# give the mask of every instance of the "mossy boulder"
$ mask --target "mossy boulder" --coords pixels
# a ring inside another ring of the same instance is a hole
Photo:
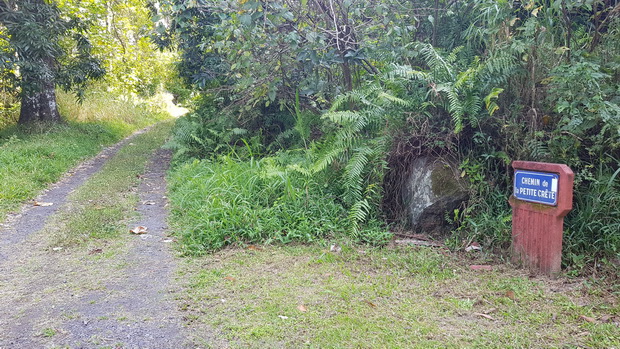
[[[421,157],[413,161],[409,177],[403,191],[403,201],[407,207],[408,221],[411,229],[419,233],[425,233],[437,238],[443,238],[447,236],[452,228],[445,216],[452,216],[452,212],[468,199],[466,188],[458,174],[457,166],[450,160],[441,158]]]

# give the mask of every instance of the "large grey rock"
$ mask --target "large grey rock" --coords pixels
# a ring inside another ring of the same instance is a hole
[[[451,228],[445,217],[447,212],[451,217],[453,211],[461,205],[468,197],[467,191],[459,176],[455,166],[449,160],[427,157],[420,157],[413,161],[410,174],[403,191],[403,201],[407,209],[409,226],[416,232],[425,233],[437,238],[447,237]]]

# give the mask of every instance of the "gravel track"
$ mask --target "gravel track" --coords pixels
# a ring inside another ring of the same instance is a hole
[[[138,188],[140,203],[136,209],[141,217],[130,226],[142,225],[148,227],[148,234],[136,236],[127,234],[116,240],[101,242],[100,246],[90,246],[86,249],[51,250],[46,234],[53,216],[67,204],[67,196],[94,174],[124,145],[130,141],[131,137],[105,150],[96,157],[73,170],[36,200],[42,202],[53,202],[54,206],[42,207],[25,206],[20,214],[10,216],[0,228],[0,349],[45,348],[194,348],[188,341],[194,336],[183,325],[183,314],[179,311],[174,298],[178,289],[173,280],[176,263],[170,247],[173,242],[167,235],[167,205],[165,175],[170,159],[170,151],[160,150],[155,152]]]

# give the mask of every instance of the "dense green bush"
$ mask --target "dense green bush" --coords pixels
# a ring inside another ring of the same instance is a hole
[[[369,6],[344,0],[334,0],[331,8],[324,0],[263,2],[252,0],[231,3],[203,0],[199,8],[179,0],[167,0],[169,12],[178,20],[176,28],[186,61],[185,77],[209,77],[209,91],[201,90],[211,101],[200,105],[193,116],[179,122],[174,142],[182,157],[218,159],[219,154],[233,152],[245,160],[285,153],[289,150],[303,150],[303,162],[291,159],[281,166],[295,166],[310,172],[309,178],[324,182],[347,213],[346,225],[359,237],[388,221],[394,229],[404,228],[402,190],[410,163],[421,155],[447,156],[460,163],[462,174],[469,184],[470,201],[456,212],[446,212],[446,219],[458,224],[450,243],[457,248],[475,239],[489,249],[506,249],[510,243],[511,213],[507,201],[512,192],[512,160],[523,160],[567,163],[575,172],[575,208],[566,219],[565,265],[580,273],[597,260],[619,260],[620,215],[616,207],[620,161],[620,39],[618,12],[610,2],[524,1],[378,1]],[[198,22],[209,30],[192,31]],[[207,85],[187,79],[202,90]],[[186,47],[189,42],[203,46]]]
[[[318,178],[311,176],[298,165],[286,165],[293,162],[290,154],[277,157],[252,158],[242,161],[232,156],[222,156],[215,160],[193,161],[180,166],[173,171],[170,178],[171,199],[174,205],[172,212],[176,226],[184,243],[186,253],[195,254],[218,249],[232,243],[267,243],[310,242],[334,236],[346,237],[347,226],[345,209]],[[373,233],[357,236],[361,240],[374,243],[383,243],[390,235]]]

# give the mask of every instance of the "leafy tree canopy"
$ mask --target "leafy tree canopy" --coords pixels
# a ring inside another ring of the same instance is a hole
[[[13,70],[13,76],[21,88],[21,102],[20,123],[35,121],[57,121],[61,119],[57,109],[54,91],[57,84],[67,89],[76,88],[78,92],[83,90],[88,80],[101,77],[104,73],[99,61],[91,55],[92,46],[84,34],[88,28],[77,17],[62,15],[55,3],[45,0],[3,0],[0,4],[0,22],[6,30],[4,39],[8,42],[13,53],[7,56],[4,67]]]

